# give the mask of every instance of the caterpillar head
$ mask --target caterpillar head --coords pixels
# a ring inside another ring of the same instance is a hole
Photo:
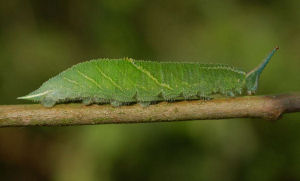
[[[255,93],[258,87],[258,84],[259,78],[262,72],[274,54],[279,48],[280,47],[277,47],[272,50],[272,51],[259,66],[254,69],[248,73],[247,72],[246,79],[246,87],[248,95],[251,95]]]

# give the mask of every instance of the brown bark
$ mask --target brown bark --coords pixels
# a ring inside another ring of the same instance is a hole
[[[21,126],[36,126],[34,125],[47,126],[78,125],[95,124],[126,123],[137,123],[154,122],[173,121],[194,120],[215,119],[238,118],[260,118],[268,120],[277,120],[283,113],[300,112],[300,93],[294,94],[288,94],[264,96],[250,96],[231,98],[217,99],[206,101],[202,100],[173,102],[171,103],[163,102],[145,107],[138,105],[123,106],[115,108],[110,105],[95,105],[87,106],[80,104],[65,104],[57,105],[51,108],[46,108],[38,104],[24,105],[0,105],[0,127]]]

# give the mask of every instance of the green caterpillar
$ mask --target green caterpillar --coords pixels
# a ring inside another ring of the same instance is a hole
[[[108,103],[114,106],[118,106],[133,103],[139,103],[144,106],[148,106],[150,103],[160,101],[202,99],[210,99],[220,95],[233,97],[239,95],[250,95],[256,92],[260,75],[278,48],[278,46],[269,54],[262,64],[248,73],[227,65],[217,64],[184,63],[164,62],[140,61],[127,58],[121,59],[98,59],[78,64],[64,71],[58,75],[45,82],[40,88],[26,96],[20,97],[17,99],[25,99],[39,102],[47,107],[51,107],[58,103],[77,102],[81,102],[87,105],[95,103],[101,104]]]

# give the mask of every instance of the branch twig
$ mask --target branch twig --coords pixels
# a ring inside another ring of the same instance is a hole
[[[36,125],[47,126],[77,125],[96,124],[125,123],[135,123],[154,122],[173,121],[194,120],[215,119],[238,118],[260,118],[270,120],[278,120],[283,113],[300,112],[300,93],[296,94],[286,94],[270,96],[249,96],[233,98],[216,99],[208,101],[199,100],[195,101],[185,101],[169,103],[163,102],[145,108],[138,105],[124,106],[115,108],[110,105],[99,105],[85,106],[81,104],[68,104],[58,105],[52,108],[45,108],[39,104],[25,105],[4,105],[0,106],[0,127],[23,126],[32,126]]]

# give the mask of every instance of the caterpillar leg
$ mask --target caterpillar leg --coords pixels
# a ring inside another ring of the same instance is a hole
[[[210,97],[204,97],[203,100],[208,100],[206,101],[211,100],[214,98]]]
[[[91,98],[83,98],[82,103],[85,105],[89,105],[93,104],[94,100]]]
[[[93,103],[100,104],[106,104],[110,103],[110,101],[106,99],[95,97],[93,99]]]
[[[181,96],[183,96],[185,100],[191,100],[199,98],[198,97],[197,95],[197,91],[195,90],[190,91],[184,90],[181,94]]]
[[[56,101],[52,99],[46,98],[47,99],[43,99],[41,102],[42,105],[46,107],[53,107],[56,103]]]
[[[209,101],[207,100],[212,100],[213,98],[214,97],[204,96],[203,96],[198,97],[202,100]]]
[[[199,91],[197,94],[197,95],[199,98],[199,99],[207,101],[205,100],[211,100],[215,97],[212,95],[211,94],[211,93],[207,91]]]
[[[122,105],[123,105],[123,103],[119,101],[113,100],[109,103],[114,107],[118,107]]]
[[[227,94],[227,96],[231,97],[235,97],[235,95],[232,91],[228,91]]]
[[[152,103],[149,101],[142,101],[137,103],[139,104],[143,107],[147,107]]]

